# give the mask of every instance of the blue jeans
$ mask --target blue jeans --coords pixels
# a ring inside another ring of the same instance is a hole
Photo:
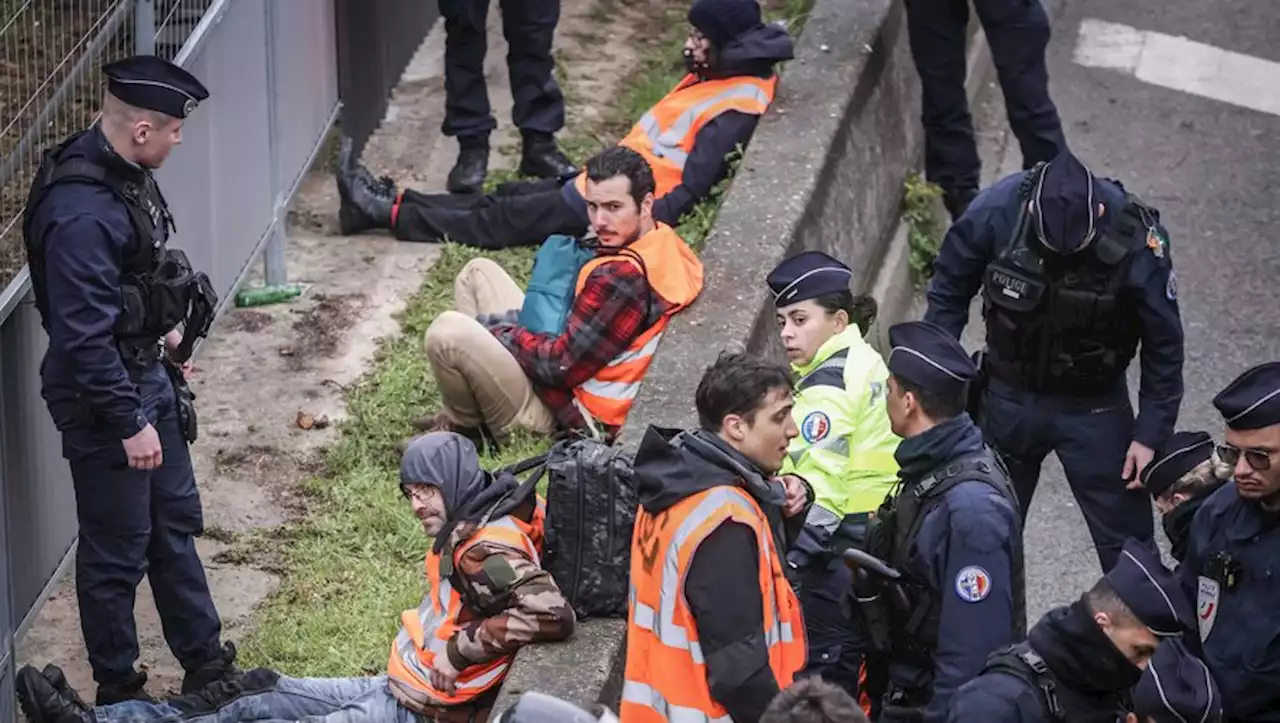
[[[253,721],[259,723],[416,723],[419,719],[413,712],[401,706],[389,691],[387,677],[380,676],[363,678],[303,679],[281,677],[274,687],[264,692],[245,696],[231,702],[215,712],[186,718],[175,708],[167,703],[149,703],[130,701],[99,707],[95,711],[98,723],[234,723]]]

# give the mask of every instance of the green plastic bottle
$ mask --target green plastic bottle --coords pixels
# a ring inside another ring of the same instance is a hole
[[[276,286],[265,286],[242,289],[236,294],[235,301],[236,308],[253,307],[268,305],[290,300],[299,297],[304,290],[302,284],[287,284]]]

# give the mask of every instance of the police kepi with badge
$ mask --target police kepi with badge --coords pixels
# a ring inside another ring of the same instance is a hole
[[[1225,440],[1218,448],[1218,456],[1234,467],[1234,478],[1205,501],[1191,524],[1187,554],[1179,572],[1188,595],[1196,599],[1199,635],[1205,659],[1221,688],[1229,720],[1253,723],[1280,721],[1280,616],[1276,612],[1280,607],[1280,362],[1269,362],[1246,371],[1215,397],[1214,404],[1226,423]]]
[[[877,596],[869,595],[856,578],[854,596],[872,641],[884,637],[875,628],[879,620],[888,619],[888,684],[878,721],[943,721],[955,689],[979,673],[988,654],[1021,638],[1025,630],[1025,616],[1022,542],[1017,502],[1004,467],[984,444],[982,435],[965,410],[967,387],[978,371],[962,347],[947,331],[926,322],[910,322],[891,327],[887,408],[894,433],[904,438],[896,452],[902,483],[880,509],[868,529],[868,552],[888,562],[903,576]]]
[[[145,697],[146,674],[133,668],[139,652],[133,614],[137,584],[148,575],[169,647],[185,669],[184,693],[234,673],[234,646],[221,644],[219,619],[193,539],[203,530],[202,510],[187,446],[197,435],[192,397],[184,377],[195,341],[207,333],[218,301],[206,275],[193,271],[183,252],[165,247],[173,219],[152,175],[181,140],[183,121],[209,93],[200,82],[180,67],[153,56],[134,56],[103,67],[108,82],[100,121],[45,153],[28,197],[23,228],[34,295],[50,343],[41,368],[42,393],[61,436],[75,485],[79,526],[76,581],[82,628],[101,704]]]
[[[1161,642],[1133,692],[1132,699],[1133,711],[1126,716],[1125,723],[1220,723],[1224,720],[1222,697],[1208,668],[1176,638]]]
[[[1155,544],[1150,503],[1137,477],[1173,429],[1183,392],[1183,336],[1167,234],[1157,212],[1111,180],[1098,179],[1069,151],[1050,162],[1002,179],[981,193],[947,234],[934,267],[926,316],[958,338],[969,316],[970,299],[982,288],[986,336],[979,421],[986,439],[1007,462],[1025,517],[1046,455],[1055,451],[1087,522],[1103,571],[1113,564],[1126,537]],[[1137,419],[1132,413],[1125,373],[1141,346],[1141,381]]]

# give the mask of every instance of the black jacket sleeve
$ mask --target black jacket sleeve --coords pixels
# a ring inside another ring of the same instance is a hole
[[[728,170],[727,156],[740,144],[745,148],[749,141],[761,116],[735,111],[727,111],[717,116],[704,126],[695,137],[694,146],[687,159],[682,176],[681,184],[656,201],[654,208],[655,219],[673,227],[678,225],[680,218],[708,195],[715,184],[725,177]]]
[[[694,618],[700,644],[705,658],[711,694],[727,711],[735,723],[756,723],[779,692],[778,683],[770,667],[766,642],[763,632],[763,598],[757,575],[759,550],[752,529],[739,523],[727,522],[714,531],[700,544],[691,561],[685,584],[685,596]]]

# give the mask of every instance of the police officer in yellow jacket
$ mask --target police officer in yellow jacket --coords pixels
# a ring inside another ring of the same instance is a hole
[[[820,675],[857,697],[862,645],[859,633],[842,609],[841,599],[851,582],[850,570],[840,562],[843,550],[851,546],[862,547],[869,514],[879,506],[896,482],[898,466],[893,453],[901,439],[892,433],[884,402],[888,372],[881,356],[863,338],[876,314],[876,302],[868,295],[853,296],[849,287],[852,272],[845,264],[820,251],[804,251],[781,262],[766,279],[774,295],[781,338],[797,380],[793,416],[801,434],[792,441],[781,473],[802,477],[814,489],[815,499],[802,534],[787,557],[805,616],[810,655],[804,675]]]

